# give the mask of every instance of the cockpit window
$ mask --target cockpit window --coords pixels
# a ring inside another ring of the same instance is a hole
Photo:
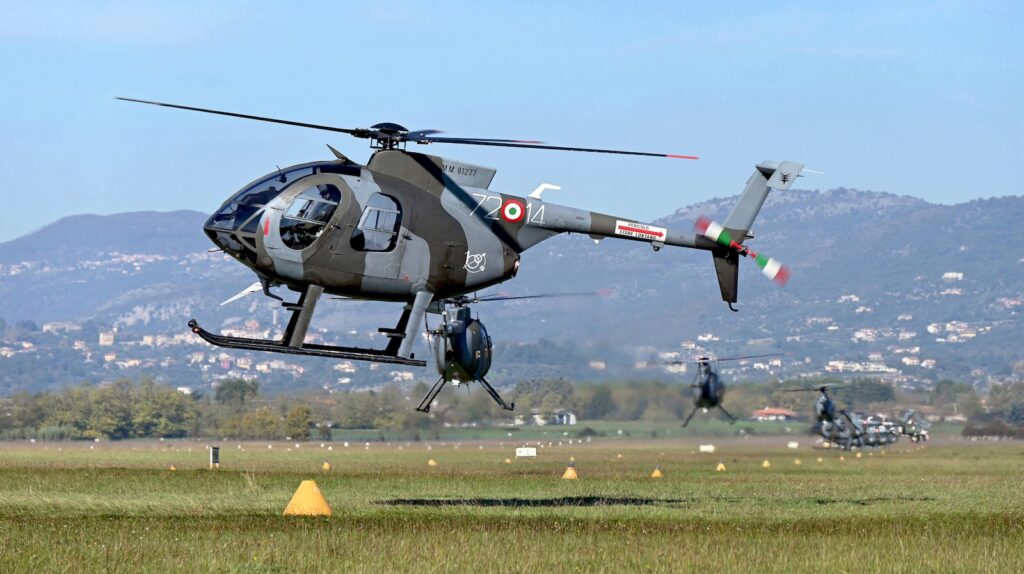
[[[273,174],[237,193],[209,220],[208,226],[213,228],[230,230],[239,228],[265,205],[280,194],[284,187],[293,181],[314,173],[314,167],[305,167]]]
[[[352,248],[363,251],[389,251],[394,248],[401,223],[401,207],[394,198],[380,193],[374,193],[370,197],[360,219],[358,226],[353,232],[351,242]]]
[[[327,184],[322,184],[308,189],[296,197],[286,209],[281,221],[280,228],[282,241],[290,248],[300,250],[310,246],[319,236],[333,215],[341,198],[341,192],[337,187]]]

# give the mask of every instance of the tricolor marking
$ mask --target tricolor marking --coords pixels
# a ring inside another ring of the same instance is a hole
[[[693,228],[697,233],[723,246],[728,247],[741,255],[754,259],[764,275],[778,284],[783,285],[787,282],[790,276],[790,270],[775,259],[753,251],[734,240],[728,230],[718,223],[703,216],[699,217]]]
[[[517,223],[523,220],[527,211],[521,201],[514,199],[509,199],[504,202],[500,212],[502,219],[510,223]]]

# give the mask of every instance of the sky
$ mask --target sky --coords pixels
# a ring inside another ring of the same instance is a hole
[[[550,201],[640,220],[655,219],[693,202],[739,193],[754,164],[766,159],[798,161],[826,174],[807,176],[796,187],[824,190],[841,186],[911,195],[944,204],[1023,193],[1017,168],[1024,138],[1024,49],[1018,33],[1024,10],[1018,2],[528,2],[123,2],[0,2],[0,155],[7,181],[0,218],[0,241],[10,240],[69,214],[188,209],[210,212],[244,184],[281,166],[331,158],[326,143],[363,162],[370,156],[365,141],[338,134],[119,102],[114,96],[143,98],[344,127],[363,127],[389,120],[413,129],[442,129],[450,136],[535,139],[555,144],[699,155],[694,161],[457,146],[411,146],[417,150],[499,169],[491,189],[523,196],[544,181],[563,187],[544,196]]]

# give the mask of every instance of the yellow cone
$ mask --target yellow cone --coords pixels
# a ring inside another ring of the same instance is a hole
[[[770,468],[770,463],[767,459],[765,460],[764,460],[762,464],[762,468]]]
[[[311,516],[324,515],[329,516],[333,514],[330,506],[322,494],[315,481],[311,480],[303,480],[284,511],[283,515],[296,515]]]
[[[623,457],[623,456],[620,452],[618,455],[617,453],[617,458],[620,459],[624,458]]]
[[[820,457],[818,457],[816,461],[818,463],[824,462],[822,461],[824,460]]]
[[[568,466],[563,474],[562,479],[567,480],[574,480],[579,479],[575,468],[574,463],[570,462],[569,466]]]
[[[329,471],[333,468],[332,467],[330,463],[325,461],[322,466],[322,469],[325,471]]]
[[[660,471],[660,466],[656,466],[654,470],[651,475],[651,478],[662,478],[663,474],[661,470]]]
[[[437,466],[437,462],[433,459],[429,459],[428,462],[428,466]]]
[[[801,465],[802,463],[800,459],[795,459],[794,462],[795,465]]]
[[[169,468],[170,471],[176,471],[176,466],[172,464]]]
[[[839,458],[840,461],[845,461],[845,456],[842,456],[842,454]]]
[[[512,462],[513,461],[509,458],[506,458],[505,460],[505,464],[511,464]]]
[[[857,459],[862,458],[862,453],[858,452],[855,455]]]
[[[716,468],[717,473],[718,472],[723,472],[726,470],[726,466],[723,464],[725,463],[719,462]]]

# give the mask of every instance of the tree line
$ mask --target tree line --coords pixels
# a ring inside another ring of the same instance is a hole
[[[222,380],[211,393],[186,394],[143,377],[140,381],[122,380],[107,384],[70,386],[56,392],[22,393],[0,400],[0,440],[27,439],[57,440],[208,437],[231,439],[255,439],[330,440],[332,429],[373,429],[402,432],[407,439],[434,438],[447,425],[511,423],[510,416],[521,416],[528,425],[535,415],[548,420],[559,410],[569,410],[581,421],[596,420],[670,422],[682,420],[693,407],[693,389],[686,385],[649,381],[574,384],[565,380],[525,381],[503,391],[517,403],[515,415],[502,411],[478,386],[446,388],[428,416],[413,410],[427,389],[424,383],[341,393],[307,393],[294,396],[268,396],[261,393],[258,381],[238,379]],[[1024,382],[993,388],[986,411],[970,384],[941,380],[930,392],[914,396],[902,395],[890,385],[875,380],[859,380],[835,387],[831,395],[846,409],[893,411],[899,406],[929,405],[934,412],[962,414],[970,418],[969,430],[983,434],[1010,434],[1024,428]],[[728,410],[745,419],[752,411],[769,406],[791,409],[810,424],[815,392],[787,392],[792,387],[809,388],[840,382],[832,379],[730,385],[725,400]]]

